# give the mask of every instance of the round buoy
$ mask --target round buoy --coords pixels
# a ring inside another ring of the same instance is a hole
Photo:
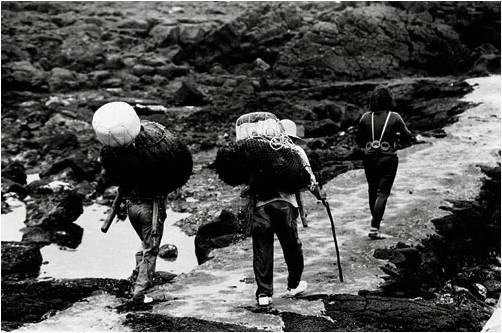
[[[132,142],[140,132],[140,120],[132,106],[124,102],[110,102],[100,107],[95,113],[93,117],[92,124],[98,140],[104,145],[113,147],[126,146]]]

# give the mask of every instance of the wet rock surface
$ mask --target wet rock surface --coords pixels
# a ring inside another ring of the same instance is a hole
[[[100,279],[90,279],[39,281],[28,280],[16,282],[2,280],[2,330],[10,331],[26,323],[38,322],[55,314],[57,311],[62,310],[70,306],[75,302],[89,296],[94,292],[98,290],[102,290],[119,297],[124,297],[128,295],[130,287],[130,283],[126,280]]]
[[[256,329],[250,328],[244,326],[220,323],[193,318],[182,317],[181,318],[172,317],[146,312],[129,313],[124,324],[129,327],[134,331],[156,332],[163,331],[186,331],[190,332],[195,331],[220,332],[222,331],[229,332],[256,331]]]
[[[174,260],[176,259],[178,255],[178,251],[177,247],[173,244],[163,244],[159,249],[158,257],[169,260]]]
[[[420,245],[413,247],[400,242],[392,249],[379,249],[375,251],[374,256],[380,259],[386,259],[392,263],[381,268],[388,275],[386,283],[382,286],[383,292],[390,295],[397,293],[406,297],[415,297],[419,296],[429,298],[439,291],[446,285],[447,292],[454,294],[454,290],[460,290],[475,296],[481,301],[485,301],[487,297],[500,298],[500,284],[493,281],[500,281],[500,271],[497,258],[500,257],[500,167],[493,168],[481,167],[486,176],[477,198],[473,201],[453,201],[451,207],[442,207],[452,214],[431,221],[435,226],[438,234],[421,241]]]
[[[35,244],[20,242],[2,242],[2,281],[13,276],[17,278],[28,276],[37,276],[42,262],[42,257],[40,251],[40,247]]]

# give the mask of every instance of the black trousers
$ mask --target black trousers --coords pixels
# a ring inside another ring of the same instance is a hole
[[[253,265],[257,287],[256,296],[263,295],[272,296],[273,290],[274,232],[277,235],[283,251],[284,258],[288,268],[288,288],[294,289],[299,285],[303,271],[304,265],[302,245],[298,237],[297,226],[298,209],[285,201],[277,200],[263,206],[254,208],[252,227],[253,255]]]
[[[369,204],[372,216],[371,227],[379,228],[385,211],[386,203],[391,191],[398,167],[398,159],[397,155],[386,155],[377,153],[373,155],[366,155],[363,160],[365,173],[368,184]]]

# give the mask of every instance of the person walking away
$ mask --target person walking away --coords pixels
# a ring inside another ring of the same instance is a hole
[[[298,205],[294,194],[284,193],[272,189],[268,191],[251,191],[255,196],[255,206],[253,210],[252,232],[253,252],[253,267],[257,284],[256,297],[259,306],[268,306],[272,303],[273,287],[274,234],[276,234],[282,248],[284,257],[288,270],[288,275],[286,297],[293,297],[302,293],[307,289],[307,282],[301,279],[304,267],[304,260],[301,241],[298,236],[297,229]],[[307,156],[301,147],[294,145],[293,147],[302,159],[303,165],[311,175],[309,188],[319,201],[323,199],[319,187],[311,170]],[[297,139],[296,128],[294,132],[290,131],[290,138]]]
[[[160,124],[149,121],[140,121],[135,111],[129,104],[122,102],[112,102],[104,105],[95,112],[93,119],[93,127],[100,142],[104,144],[101,154],[101,162],[105,170],[105,176],[109,183],[119,185],[117,200],[123,198],[129,219],[132,226],[141,241],[141,250],[135,254],[136,265],[129,279],[133,284],[132,297],[134,301],[146,301],[145,293],[153,284],[156,262],[163,233],[163,224],[167,216],[166,211],[166,200],[167,194],[183,185],[188,179],[192,171],[192,159],[187,147],[180,142]]]
[[[387,201],[391,191],[398,167],[397,144],[398,140],[409,141],[413,141],[414,137],[399,114],[393,111],[394,105],[394,99],[389,89],[384,86],[377,86],[371,94],[370,99],[370,111],[362,115],[359,123],[356,140],[359,146],[364,149],[363,165],[368,185],[369,203],[370,210],[372,217],[371,222],[371,226],[368,237],[372,239],[379,239],[384,238],[380,232],[380,225],[384,214]]]

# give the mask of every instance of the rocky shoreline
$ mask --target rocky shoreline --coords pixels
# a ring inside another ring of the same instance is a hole
[[[361,157],[354,149],[354,125],[366,109],[369,92],[378,84],[388,84],[396,98],[396,107],[412,130],[426,136],[442,137],[442,127],[456,121],[456,116],[473,105],[459,99],[473,89],[463,78],[500,72],[500,4],[479,2],[409,3],[264,3],[121,3],[104,5],[99,3],[2,3],[2,213],[8,212],[7,196],[14,195],[27,203],[27,218],[22,242],[2,243],[2,329],[10,330],[25,322],[35,322],[47,317],[47,312],[60,310],[98,290],[111,291],[98,280],[35,282],[41,262],[40,247],[53,243],[76,249],[80,243],[83,231],[75,222],[84,206],[96,202],[109,203],[114,191],[101,187],[101,167],[98,161],[100,147],[90,124],[93,112],[104,103],[120,99],[133,105],[141,118],[161,122],[187,143],[194,155],[194,175],[184,188],[171,196],[173,210],[193,213],[177,224],[188,234],[195,235],[202,262],[208,259],[211,249],[226,246],[245,237],[245,219],[235,200],[238,190],[223,184],[212,168],[217,149],[234,140],[233,124],[238,115],[248,112],[268,110],[283,118],[294,119],[304,131],[308,156],[318,179],[323,184],[341,173],[361,167]],[[313,321],[327,329],[338,329],[341,320],[346,329],[409,330],[428,328],[474,330],[480,327],[449,321],[444,326],[413,326],[409,323],[356,326],[358,319],[343,321],[340,314],[332,312],[335,324],[283,313],[286,330],[308,328]],[[422,249],[414,250],[403,244],[378,254],[405,266],[405,270],[387,269],[399,291],[410,297],[423,296],[423,291],[412,291],[401,283],[422,268],[423,263],[410,266],[406,255],[431,254],[438,240],[426,240]],[[165,329],[232,330],[231,326],[166,319],[157,326],[148,328],[154,317],[139,313],[128,316],[128,325],[138,330]],[[477,203],[457,203],[454,214],[479,214],[487,195],[496,193],[496,188],[486,186]],[[341,302],[351,309],[384,296],[349,296],[341,301],[335,295],[324,298],[328,310],[330,302]],[[500,279],[500,272],[485,280],[462,276],[460,286],[479,298],[473,284]],[[39,295],[13,309],[10,305],[19,301],[27,285]],[[37,310],[23,319],[14,315],[21,305],[32,302]],[[123,297],[125,281],[109,280],[104,285],[114,285],[112,294]],[[477,307],[484,321],[484,311],[466,296],[457,300]],[[56,290],[59,296],[45,304],[45,297]],[[40,180],[26,183],[29,174],[40,174]],[[386,323],[386,319],[376,315],[376,322]],[[437,228],[449,224],[435,221]],[[442,276],[441,288],[449,277]],[[481,269],[468,274],[480,275]]]

